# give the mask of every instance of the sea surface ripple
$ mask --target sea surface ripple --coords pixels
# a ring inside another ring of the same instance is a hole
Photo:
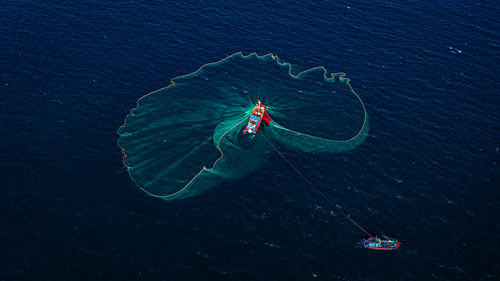
[[[0,280],[499,280],[500,184],[499,93],[499,6],[492,2],[464,1],[317,1],[293,2],[280,0],[265,4],[259,1],[174,2],[152,1],[20,1],[3,1],[0,10],[0,126],[2,133],[0,140]],[[276,154],[263,169],[243,179],[230,181],[195,198],[167,203],[147,196],[132,185],[122,166],[116,131],[139,97],[169,84],[170,78],[195,71],[203,64],[216,61],[238,51],[276,54],[282,59],[305,69],[323,64],[330,72],[345,72],[355,90],[365,100],[370,116],[371,134],[359,148],[342,154],[318,155],[284,150],[285,155],[325,193],[351,212],[352,217],[370,231],[397,237],[404,245],[395,253],[380,253],[363,250],[358,243],[364,235],[317,195]]]

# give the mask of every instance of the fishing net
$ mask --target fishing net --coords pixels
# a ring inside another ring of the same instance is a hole
[[[238,178],[247,175],[267,162],[269,146],[258,134],[264,134],[273,142],[295,150],[306,152],[339,152],[351,149],[358,145],[366,138],[368,131],[368,120],[364,105],[342,74],[328,74],[323,67],[314,68],[295,74],[292,65],[282,62],[274,55],[259,56],[252,54],[246,56],[236,53],[218,62],[207,64],[193,73],[172,79],[171,85],[142,97],[118,131],[119,136],[118,144],[122,150],[124,163],[133,181],[149,195],[169,200],[193,196],[219,184],[222,180]],[[258,99],[263,102],[273,120],[267,128],[262,125],[257,135],[251,136],[241,134]]]

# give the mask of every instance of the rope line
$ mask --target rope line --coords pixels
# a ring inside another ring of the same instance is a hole
[[[340,206],[334,202],[329,198],[318,188],[309,181],[291,162],[272,144],[267,138],[264,134],[261,134],[269,145],[287,162],[289,166],[297,172],[304,180],[307,183],[318,193],[327,201],[333,206],[339,210],[343,212],[344,216],[352,223],[366,234],[371,237],[373,236],[367,231],[359,224],[351,218],[349,214]]]

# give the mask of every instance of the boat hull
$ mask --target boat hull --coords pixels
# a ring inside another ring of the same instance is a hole
[[[391,248],[387,248],[371,247],[365,246],[366,249],[374,250],[383,251],[391,251],[396,250],[399,248],[397,247]]]
[[[378,240],[364,239],[363,242],[363,247],[367,249],[373,250],[384,251],[390,251],[397,250],[401,244],[399,241],[395,240]]]
[[[243,131],[243,133],[256,134],[260,126],[263,119],[267,118],[266,117],[270,119],[267,114],[265,105],[258,103],[260,104],[256,104],[253,110],[252,114],[248,123],[246,127]],[[268,123],[268,121],[264,120],[264,122]]]

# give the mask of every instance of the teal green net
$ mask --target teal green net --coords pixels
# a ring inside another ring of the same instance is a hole
[[[335,153],[349,150],[361,144],[368,134],[368,119],[363,102],[353,90],[344,74],[329,74],[322,66],[295,73],[291,65],[280,61],[277,57],[271,54],[260,56],[253,54],[246,56],[236,53],[218,62],[207,64],[193,73],[172,79],[171,85],[142,97],[118,130],[119,138],[118,143],[124,155],[124,163],[133,181],[149,195],[169,200],[194,196],[227,180],[245,176],[259,168],[268,160],[265,151],[271,149],[259,134],[265,134],[269,140],[290,149],[313,153]],[[268,126],[262,125],[256,136],[241,135],[255,104],[259,99],[266,105],[273,122]]]

